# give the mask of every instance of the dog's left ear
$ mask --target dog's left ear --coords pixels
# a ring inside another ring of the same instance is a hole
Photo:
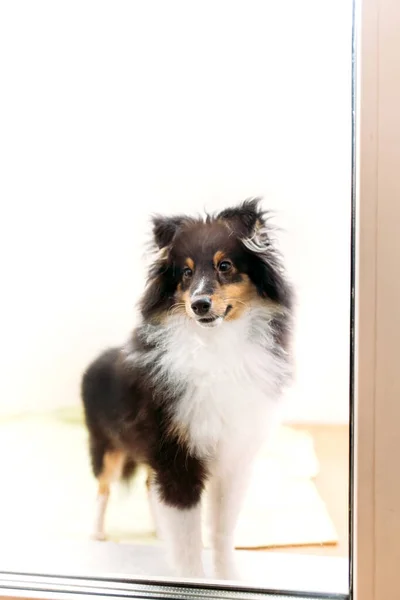
[[[178,230],[186,218],[182,216],[166,217],[156,215],[152,217],[153,229],[153,233],[154,239],[156,244],[159,249],[169,246]]]
[[[260,206],[261,198],[253,198],[245,201],[237,207],[224,210],[216,218],[226,220],[244,246],[251,258],[248,265],[248,272],[261,297],[267,297],[286,308],[292,308],[292,290],[286,279],[281,262],[281,258],[274,248],[266,222],[265,213]]]
[[[252,236],[256,229],[262,227],[264,224],[264,214],[260,207],[261,198],[252,198],[244,201],[243,203],[236,207],[226,209],[217,215],[217,219],[228,221],[236,233],[240,238],[247,238]]]

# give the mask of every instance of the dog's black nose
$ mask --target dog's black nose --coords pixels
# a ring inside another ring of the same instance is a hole
[[[194,301],[191,305],[191,307],[194,313],[198,316],[202,316],[206,315],[209,311],[211,307],[211,299],[208,297],[201,297]]]

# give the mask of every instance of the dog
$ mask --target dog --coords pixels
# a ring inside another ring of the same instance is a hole
[[[219,579],[238,579],[234,551],[234,534],[254,456],[279,422],[283,392],[292,379],[293,292],[284,269],[282,257],[274,245],[270,214],[262,209],[260,199],[254,198],[205,218],[185,216],[153,216],[154,259],[149,269],[147,285],[140,302],[140,321],[126,345],[105,351],[87,368],[82,381],[82,394],[93,472],[99,483],[94,533],[96,539],[104,539],[104,518],[112,481],[131,478],[139,464],[149,469],[148,492],[157,530],[164,542],[175,574],[180,577],[203,578],[201,523],[201,501],[206,484],[209,497],[211,537],[215,575]]]

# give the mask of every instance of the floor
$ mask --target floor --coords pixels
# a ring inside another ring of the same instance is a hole
[[[0,515],[0,529],[3,537],[13,539],[23,531],[24,537],[84,541],[88,538],[93,517],[93,504],[96,493],[96,483],[91,474],[87,452],[87,433],[80,421],[68,422],[60,416],[50,414],[41,416],[20,418],[4,422],[0,427],[0,455],[10,457],[4,464],[3,479],[13,483],[4,490]],[[303,545],[310,548],[323,544],[335,544],[338,538],[336,529],[326,505],[316,487],[315,478],[320,468],[313,439],[309,433],[296,430],[292,427],[282,427],[271,449],[261,448],[253,469],[251,481],[240,517],[236,534],[237,546],[245,549],[288,547]],[[149,511],[145,481],[146,473],[141,471],[129,490],[120,485],[113,488],[106,526],[109,541],[137,544],[155,544],[153,520]],[[205,546],[209,545],[208,527],[203,527]],[[37,491],[26,503],[26,489]]]
[[[327,506],[339,536],[339,543],[335,545],[275,548],[266,551],[238,552],[238,558],[244,584],[275,589],[346,593],[348,577],[348,457],[349,435],[348,426],[319,426],[310,425],[295,427],[312,434],[320,467],[320,473],[315,481],[320,494]],[[47,544],[39,538],[35,540],[27,540],[22,544],[10,544],[0,539],[0,552],[3,570],[56,574],[112,574],[119,575],[134,574],[145,578],[168,575],[161,549],[156,547],[109,543],[79,543]],[[209,553],[205,552],[206,571],[211,573]]]
[[[320,465],[320,473],[316,479],[316,484],[322,498],[326,504],[339,536],[339,543],[331,546],[326,545],[322,546],[281,548],[272,549],[276,552],[285,552],[329,556],[348,557],[348,523],[349,505],[348,501],[349,489],[349,427],[345,425],[334,426],[330,425],[308,425],[306,426],[297,426],[296,429],[308,431],[313,436],[316,452]]]

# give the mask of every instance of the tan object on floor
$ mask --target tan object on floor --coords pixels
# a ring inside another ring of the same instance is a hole
[[[0,451],[3,481],[9,484],[3,489],[0,516],[0,529],[2,536],[11,538],[40,536],[61,539],[86,540],[90,534],[95,511],[96,483],[90,471],[87,449],[87,433],[83,426],[80,411],[68,409],[54,414],[3,419],[0,423]],[[312,480],[319,471],[311,436],[287,427],[282,427],[271,452],[262,451],[258,457],[237,532],[237,547],[250,549],[270,547],[336,543],[337,534],[326,508]],[[129,488],[118,486],[112,490],[106,521],[106,532],[111,541],[158,544],[155,534],[147,499],[146,486],[147,473],[143,468]],[[207,528],[204,526],[204,538],[207,545]]]

